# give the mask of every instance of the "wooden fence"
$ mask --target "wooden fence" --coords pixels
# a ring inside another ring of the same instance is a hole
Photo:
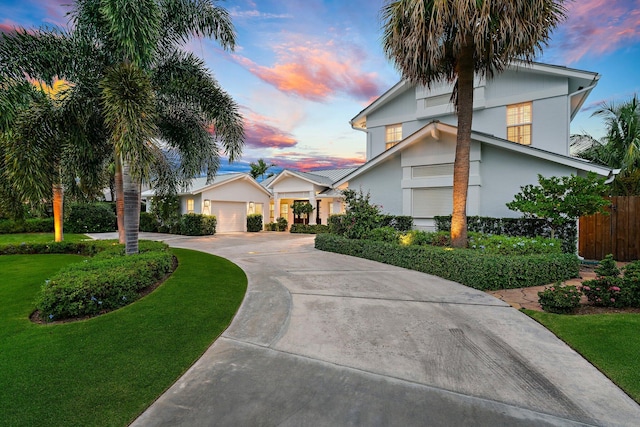
[[[579,218],[579,254],[586,259],[595,260],[601,260],[610,252],[617,261],[631,261],[640,259],[640,196],[616,196],[609,198],[613,204],[608,208],[609,215],[598,214]]]

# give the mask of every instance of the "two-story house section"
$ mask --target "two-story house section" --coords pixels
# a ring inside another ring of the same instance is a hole
[[[537,183],[537,173],[544,176],[583,175],[591,171],[607,177],[612,170],[569,156],[570,124],[601,77],[597,73],[538,63],[529,64],[517,63],[491,79],[477,78],[474,84],[474,108],[467,215],[503,217],[519,216],[504,206],[524,185]],[[416,228],[433,229],[433,216],[452,214],[453,166],[455,155],[457,117],[450,101],[453,85],[446,83],[434,84],[430,88],[410,85],[405,81],[401,81],[363,110],[351,120],[352,128],[366,132],[366,163],[334,184],[335,188],[345,186],[370,192],[372,201],[391,214],[413,216]]]

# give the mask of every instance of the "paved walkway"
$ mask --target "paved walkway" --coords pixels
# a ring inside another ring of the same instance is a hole
[[[218,254],[235,262],[248,274],[249,286],[244,302],[230,327],[206,352],[196,364],[134,422],[133,426],[409,426],[506,425],[511,426],[636,425],[640,417],[640,407],[581,357],[535,321],[492,296],[440,278],[371,261],[314,250],[311,236],[264,232],[251,234],[241,233],[198,238],[171,238],[170,245]]]

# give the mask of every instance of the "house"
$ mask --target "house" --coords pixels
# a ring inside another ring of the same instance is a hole
[[[474,104],[467,211],[468,215],[500,217],[518,217],[518,213],[511,211],[505,206],[524,185],[538,183],[537,174],[545,176],[582,175],[592,172],[608,177],[612,170],[569,156],[570,124],[601,76],[597,73],[538,63],[530,64],[516,63],[492,79],[476,78],[474,84]],[[334,188],[349,188],[370,193],[372,202],[382,206],[382,210],[391,214],[413,216],[416,228],[434,230],[434,216],[452,214],[453,165],[455,156],[457,118],[450,100],[453,86],[447,83],[435,84],[430,88],[413,86],[402,80],[355,116],[350,122],[353,128],[366,133],[366,163],[332,183]]]
[[[295,218],[292,209],[293,203],[297,201],[307,201],[315,208],[307,222],[311,224],[327,224],[327,216],[344,212],[343,199],[342,195],[334,184],[345,176],[355,171],[356,168],[339,169],[304,172],[286,169],[262,182],[262,185],[270,191],[272,195],[269,217],[270,222],[274,222],[279,217],[285,218],[291,224],[301,221],[305,218]]]
[[[246,219],[248,214],[264,214],[265,209],[269,207],[271,194],[248,174],[244,173],[230,173],[216,176],[214,180],[208,184],[206,178],[194,178],[187,188],[178,193],[181,214],[193,213],[217,216],[217,221],[216,229],[217,233],[246,231]],[[154,195],[154,191],[150,190],[141,194],[149,200]]]

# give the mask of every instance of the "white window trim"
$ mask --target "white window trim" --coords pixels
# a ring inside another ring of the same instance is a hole
[[[532,132],[533,110],[533,106],[531,101],[527,102],[519,103],[517,104],[507,105],[506,110],[507,133],[506,138],[509,141],[523,145],[531,145],[532,141]],[[523,116],[522,121],[509,124],[509,117],[510,109],[525,107],[528,106],[529,108],[529,121],[525,121]],[[509,138],[509,129],[523,129],[528,126],[529,133],[528,138],[528,142],[521,142],[522,135],[518,137],[514,140]]]
[[[388,149],[398,144],[402,139],[402,123],[397,123],[395,124],[385,126],[385,149]]]

